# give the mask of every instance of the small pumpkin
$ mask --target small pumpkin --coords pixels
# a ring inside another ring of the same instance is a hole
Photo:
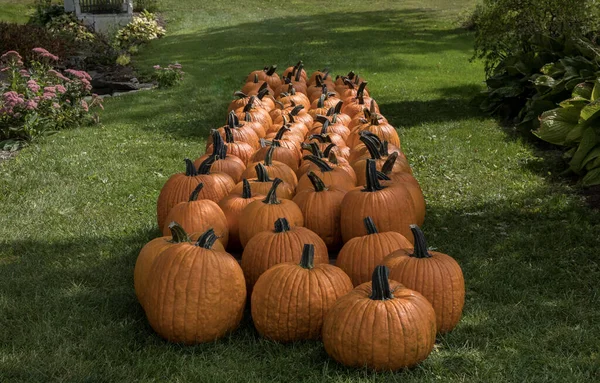
[[[260,148],[259,137],[255,129],[256,127],[254,123],[241,123],[234,111],[229,113],[226,125],[217,129],[223,139],[226,136],[225,127],[230,128],[234,140],[248,143],[255,149]],[[206,146],[207,150],[213,143],[213,138],[211,134],[208,138]],[[262,138],[266,134],[262,125],[258,124],[262,132]]]
[[[254,287],[251,298],[251,309],[253,321],[257,330],[263,337],[280,342],[289,342],[314,339],[319,339],[321,335],[323,320],[328,311],[338,299],[353,289],[352,283],[344,272],[335,266],[326,263],[314,264],[314,244],[305,244],[303,248],[300,263],[291,262],[275,265],[260,276]]]
[[[360,91],[364,96],[370,96],[366,88],[368,82],[364,81],[360,83],[359,87],[356,87],[354,83],[348,78],[345,82],[346,88],[340,92],[340,98],[343,100],[351,100],[357,97]]]
[[[246,82],[250,82],[254,81],[254,77],[257,76],[260,81],[264,81],[268,84],[270,88],[274,89],[278,88],[281,84],[281,80],[279,76],[276,72],[277,68],[277,65],[272,65],[269,67],[264,67],[264,69],[251,72],[247,77]]]
[[[236,141],[233,135],[232,129],[228,126],[224,126],[225,138],[225,142],[227,146],[227,153],[234,156],[238,157],[245,165],[247,165],[255,150],[249,143],[241,141]],[[207,150],[207,152],[214,152],[214,144],[211,144]]]
[[[432,304],[436,314],[437,331],[442,334],[453,330],[461,318],[465,297],[465,286],[463,274],[460,265],[449,255],[443,253],[428,250],[424,234],[417,225],[410,225],[415,239],[414,249],[408,248],[396,250],[383,259],[382,263],[390,268],[390,278],[399,282],[409,288],[419,292]]]
[[[273,184],[273,180],[269,177],[266,167],[261,163],[257,163],[254,166],[256,178],[249,178],[248,182],[250,186],[252,194],[267,195]],[[278,198],[285,199],[292,199],[295,194],[295,190],[293,186],[285,182],[283,182],[277,189],[276,194]],[[239,182],[231,191],[232,194],[241,194],[243,191],[243,183]]]
[[[278,218],[285,218],[294,226],[303,226],[304,222],[301,210],[293,201],[285,199],[278,199],[276,194],[277,188],[284,182],[277,177],[273,182],[272,186],[264,200],[258,201],[254,201],[245,208],[240,218],[240,240],[244,248],[249,240],[258,233],[270,229],[274,221]]]
[[[148,277],[152,282],[148,288],[146,311],[150,325],[160,336],[172,342],[188,344],[211,342],[224,336],[237,328],[242,318],[247,295],[243,272],[237,261],[228,253],[213,248],[217,238],[213,230],[208,230],[194,243],[183,242],[164,251],[155,259]]]
[[[235,183],[240,182],[242,174],[246,168],[246,166],[242,160],[236,156],[232,155],[228,155],[228,147],[224,142],[217,130],[213,130],[212,133],[213,140],[212,153],[208,153],[195,160],[194,166],[198,167],[210,157],[215,157],[210,169],[213,172],[219,172],[227,174],[233,179]]]
[[[360,285],[346,295],[337,300],[325,317],[322,334],[325,350],[333,359],[346,366],[361,368],[366,367],[377,371],[396,370],[413,366],[426,359],[433,349],[436,335],[435,313],[430,303],[420,294],[393,280],[388,280],[388,269],[384,266],[377,266],[373,272],[372,281]]]
[[[341,190],[352,190],[355,186],[354,180],[346,170],[338,167],[333,167],[326,162],[324,160],[313,155],[308,155],[303,157],[303,159],[313,162],[318,168],[315,172],[327,187],[334,185]],[[312,183],[306,173],[299,178],[297,189],[298,192],[311,187]]]
[[[412,197],[407,189],[399,185],[392,187],[381,185],[377,177],[376,163],[370,158],[367,162],[367,182],[365,188],[357,187],[347,193],[342,203],[341,222],[342,235],[344,242],[348,242],[352,238],[366,235],[366,230],[361,221],[370,215],[380,231],[394,231],[404,235],[412,244],[413,238],[409,225],[416,223],[416,214]]]
[[[183,227],[186,232],[194,233],[195,232],[203,232],[212,227],[225,247],[227,246],[229,233],[227,219],[218,204],[213,201],[206,199],[198,199],[199,193],[204,187],[204,183],[199,183],[193,192],[189,195],[189,200],[185,202],[181,202],[172,208],[166,218],[167,222],[177,222]],[[170,229],[167,223],[162,231],[165,236],[170,233]]]
[[[252,96],[248,102],[243,109],[237,109],[235,112],[238,119],[248,119],[252,122],[256,122],[262,125],[266,132],[272,127],[273,122],[268,111],[256,105],[255,106],[256,96]]]
[[[269,90],[267,88],[267,84],[263,82],[263,86],[259,90],[257,94],[257,99],[253,100],[257,106],[261,107],[269,111],[273,109],[274,105],[273,101],[263,96],[269,94]],[[250,100],[253,95],[246,94],[240,91],[235,91],[234,96],[238,98],[232,101],[231,101],[228,107],[228,113],[245,107]],[[265,102],[262,101],[265,100]]]
[[[306,71],[302,68],[304,68],[303,62],[299,61],[298,63],[291,67],[285,68],[287,69],[283,72],[282,77],[286,77],[290,73],[295,76],[298,74],[306,83],[308,77]]]
[[[243,189],[241,194],[237,193],[231,193],[219,202],[219,206],[225,215],[227,222],[229,235],[228,240],[228,245],[227,249],[230,251],[240,251],[242,248],[239,238],[239,219],[244,208],[254,201],[264,199],[265,196],[261,194],[253,194],[249,183],[247,179],[243,179],[242,184]]]
[[[279,140],[274,140],[270,141],[261,139],[260,143],[261,147],[253,155],[251,159],[252,162],[261,162],[266,156],[267,152],[273,148],[272,157],[273,160],[284,163],[295,171],[298,170],[300,153],[299,149],[282,146]]]
[[[395,232],[379,232],[376,227],[371,217],[367,217],[362,220],[367,233],[366,235],[353,238],[346,242],[340,251],[336,260],[336,265],[347,273],[355,286],[370,281],[371,273],[375,266],[381,263],[384,258],[395,250],[412,247],[410,241],[400,234]]]
[[[311,130],[310,129],[310,134],[330,133],[334,133],[340,136],[345,142],[349,135],[350,135],[350,131],[347,127],[337,120],[337,115],[334,114],[331,118],[326,116],[318,115],[316,116],[316,120]]]
[[[343,99],[344,103],[342,110],[342,112],[352,117],[359,113],[363,112],[364,108],[369,105],[373,108],[375,112],[379,112],[379,109],[375,100],[369,97],[365,94],[364,87],[366,87],[366,82],[363,82],[359,88],[355,97]]]
[[[249,292],[260,276],[271,267],[278,264],[286,262],[292,262],[296,263],[300,261],[303,243],[312,243],[315,248],[315,263],[329,263],[327,248],[323,240],[315,233],[305,227],[297,226],[291,226],[286,218],[281,217],[273,221],[268,229],[260,232],[250,239],[245,247],[242,256],[241,264],[246,280]]]
[[[302,190],[297,193],[293,200],[299,207],[303,214],[305,227],[316,233],[319,237],[323,239],[329,250],[338,250],[342,243],[341,233],[339,224],[341,215],[341,203],[347,191],[337,188],[336,184],[327,187],[319,177],[314,172],[310,171],[306,174],[313,186]]]
[[[303,105],[305,109],[310,109],[310,101],[306,95],[297,91],[295,87],[291,84],[289,84],[287,90],[281,93],[276,99],[281,102],[284,106],[288,106]]]
[[[375,161],[377,170],[380,170],[390,155],[388,151],[387,142],[382,143],[382,146],[378,147],[375,142],[364,134],[361,139],[367,148],[371,159]],[[366,163],[369,158],[358,158],[352,165],[357,177],[358,184],[363,185],[366,183]],[[391,172],[406,172],[412,174],[412,170],[408,162],[405,158],[399,157],[397,152],[394,152],[394,162],[389,163],[392,168]]]
[[[273,119],[273,123],[275,126],[279,126],[283,125],[286,121],[284,117],[291,121],[304,123],[306,125],[307,129],[311,127],[314,121],[313,117],[307,112],[303,105],[297,105],[290,109],[286,108],[281,111],[281,113]]]
[[[395,128],[387,122],[383,122],[379,117],[379,113],[372,113],[367,110],[365,111],[367,122],[363,124],[356,127],[355,132],[360,133],[360,131],[366,130],[373,133],[378,136],[381,141],[387,141],[391,144],[397,147],[401,147],[400,139],[398,134]]]
[[[250,95],[256,95],[265,85],[271,94],[274,94],[273,90],[269,87],[267,82],[263,80],[260,80],[259,76],[256,73],[249,82],[248,80],[243,86],[240,92]]]
[[[283,162],[273,160],[273,155],[276,148],[274,146],[270,146],[265,155],[263,162],[256,162],[251,164],[243,173],[243,178],[256,178],[258,174],[257,173],[259,168],[255,165],[262,164],[271,178],[280,178],[292,188],[295,189],[298,183],[298,180],[296,174],[293,169]]]

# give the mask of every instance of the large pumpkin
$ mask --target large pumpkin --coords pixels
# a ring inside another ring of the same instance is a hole
[[[255,150],[253,146],[246,142],[236,140],[233,135],[233,132],[229,126],[224,126],[225,138],[225,142],[227,146],[227,153],[234,156],[238,157],[246,165],[247,165]],[[207,149],[207,152],[214,152],[213,145],[211,143]]]
[[[416,223],[416,217],[415,208],[412,197],[407,189],[400,184],[393,187],[381,185],[378,179],[375,161],[370,159],[367,162],[367,183],[365,187],[357,187],[347,193],[342,203],[341,220],[342,239],[346,242],[355,237],[362,236],[368,234],[362,222],[365,217],[371,216],[380,231],[394,231],[403,235],[412,242],[413,238],[409,225]]]
[[[252,194],[267,195],[273,184],[273,179],[269,176],[266,168],[262,163],[258,163],[254,166],[256,178],[248,178]],[[285,182],[283,182],[277,189],[276,194],[278,198],[285,199],[292,199],[295,194],[295,190],[293,186]],[[239,182],[231,191],[232,194],[241,194],[243,191],[243,183]]]
[[[377,265],[389,254],[395,250],[413,247],[409,240],[399,233],[388,231],[379,233],[371,217],[366,217],[363,221],[367,234],[363,236],[353,238],[346,242],[340,251],[336,260],[336,265],[347,273],[355,286],[369,281],[372,275],[371,271]]]
[[[295,262],[283,263],[273,266],[260,276],[254,287],[251,298],[251,307],[252,317],[255,327],[263,337],[280,342],[288,342],[320,338],[324,317],[335,301],[353,289],[350,278],[340,269],[328,263],[314,264],[314,244],[305,244],[302,252],[302,256],[299,264]]]
[[[250,164],[243,174],[243,178],[257,178],[259,167],[256,165],[261,164],[271,178],[281,178],[282,180],[293,188],[295,188],[298,182],[297,176],[293,169],[286,164],[280,161],[274,161],[273,156],[276,151],[276,147],[270,146],[266,153],[262,162],[254,162]]]
[[[303,226],[304,222],[301,210],[293,201],[284,199],[279,200],[276,194],[277,188],[284,182],[277,177],[273,182],[272,186],[264,200],[255,201],[250,204],[243,210],[239,223],[240,243],[245,247],[249,240],[254,236],[262,231],[269,230],[277,219],[283,217],[287,219],[292,226]]]
[[[245,164],[241,159],[234,155],[228,155],[228,147],[224,142],[219,132],[213,129],[211,134],[213,138],[212,151],[211,153],[207,153],[195,160],[194,164],[196,167],[200,167],[202,163],[210,157],[215,157],[210,169],[213,172],[220,172],[229,175],[234,181],[236,183],[240,181],[242,174],[246,168]]]
[[[245,276],[248,289],[250,290],[261,275],[271,267],[277,264],[285,262],[299,262],[303,244],[308,243],[314,244],[315,250],[316,263],[329,263],[327,248],[322,239],[315,233],[305,227],[297,226],[291,226],[286,218],[279,218],[274,221],[274,230],[272,222],[269,229],[260,232],[250,239],[244,249],[242,256],[241,264]]]
[[[331,185],[327,188],[322,180],[313,172],[309,171],[307,175],[312,184],[312,188],[307,188],[300,191],[296,194],[293,200],[300,208],[304,217],[304,221],[305,227],[316,233],[319,237],[323,239],[329,250],[338,250],[342,243],[340,227],[341,206],[346,190],[340,189],[335,185]]]
[[[351,175],[344,169],[337,167],[333,167],[318,157],[311,155],[302,157],[305,160],[311,161],[319,168],[314,171],[322,180],[326,186],[334,185],[340,189],[345,190],[349,190],[355,187],[355,182]],[[297,192],[311,187],[312,183],[306,173],[299,178],[297,188]]]
[[[242,318],[247,294],[243,273],[238,263],[230,254],[212,248],[218,237],[210,229],[195,243],[184,242],[169,248],[163,252],[155,259],[148,277],[149,283],[146,310],[147,316],[151,326],[160,336],[172,342],[190,344],[210,342],[222,337],[237,328]]]
[[[409,288],[417,291],[427,298],[434,308],[436,315],[437,331],[442,334],[451,331],[460,320],[465,298],[465,286],[463,274],[460,266],[451,256],[440,252],[429,251],[422,231],[415,225],[411,225],[415,241],[414,249],[409,248],[396,250],[387,256],[382,263],[390,268],[390,278],[399,282]]]
[[[388,148],[387,142],[383,142],[378,147],[377,142],[364,135],[360,138],[367,148],[371,159],[375,160],[377,170],[380,170],[390,155]],[[366,182],[366,162],[368,158],[357,159],[352,165],[356,175],[358,184],[363,186]],[[395,160],[388,165],[392,167],[392,172],[406,172],[412,174],[412,170],[408,162],[405,157],[398,157],[398,153],[394,151]]]
[[[211,200],[198,198],[199,194],[205,185],[201,182],[190,195],[188,201],[181,202],[172,208],[166,218],[166,222],[178,222],[188,233],[199,232],[203,232],[210,228],[214,229],[220,240],[227,247],[229,233],[227,219],[218,204]],[[163,235],[168,235],[170,231],[169,225],[167,223],[163,229]]]
[[[326,352],[334,359],[344,365],[358,368],[367,367],[378,371],[395,370],[416,365],[427,357],[433,349],[436,335],[435,313],[430,303],[419,293],[409,289],[394,280],[388,280],[388,269],[384,266],[377,266],[373,274],[372,281],[362,284],[338,300],[329,311],[325,318],[322,335]]]

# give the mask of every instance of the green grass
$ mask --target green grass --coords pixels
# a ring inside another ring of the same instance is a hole
[[[33,1],[31,0],[0,0],[0,22],[26,23],[30,15],[34,12],[32,7]]]
[[[39,140],[21,152],[17,158],[0,165],[0,375],[3,381],[120,382],[242,382],[246,381],[417,382],[596,382],[600,373],[599,213],[588,209],[577,192],[548,174],[551,168],[532,148],[479,113],[469,100],[482,88],[483,71],[480,63],[470,63],[472,36],[453,25],[454,15],[475,1],[420,0],[392,1],[319,1],[201,2],[168,0],[163,6],[171,34],[143,49],[135,64],[144,69],[179,60],[188,74],[183,85],[172,89],[139,93],[109,100],[102,116],[105,126],[67,131]],[[158,233],[155,221],[155,200],[167,177],[183,168],[183,158],[200,156],[208,130],[223,123],[227,104],[249,71],[267,64],[291,65],[301,58],[313,70],[328,65],[338,74],[354,69],[366,78],[383,112],[401,132],[403,146],[426,195],[428,210],[424,230],[431,246],[454,256],[463,267],[468,291],[463,319],[453,333],[438,337],[437,348],[425,362],[413,369],[393,374],[379,374],[344,368],[328,358],[319,342],[281,345],[259,339],[248,318],[236,333],[213,344],[185,347],[166,343],[154,334],[134,296],[132,271],[139,248]]]

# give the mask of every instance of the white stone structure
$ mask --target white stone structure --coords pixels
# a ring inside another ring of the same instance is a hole
[[[115,31],[128,24],[133,18],[133,0],[123,0],[123,8],[121,13],[109,14],[102,14],[82,13],[79,0],[64,0],[65,11],[70,12],[75,12],[76,17],[86,25],[92,27],[96,33],[108,34]]]

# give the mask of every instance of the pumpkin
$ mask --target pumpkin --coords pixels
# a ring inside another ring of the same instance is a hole
[[[307,78],[307,74],[305,70],[303,68],[304,66],[302,61],[299,61],[295,66],[289,67],[284,71],[282,75],[283,77],[287,77],[290,73],[294,76],[295,76],[299,73],[300,78],[301,78],[306,82]]]
[[[266,153],[262,164],[271,178],[280,178],[293,189],[297,186],[298,180],[296,174],[292,168],[282,162],[273,160],[273,155],[276,148],[274,146],[270,146]],[[257,178],[258,168],[255,166],[261,162],[252,163],[243,173],[243,178]]]
[[[215,157],[210,169],[213,172],[219,172],[227,174],[233,179],[235,183],[240,182],[242,174],[246,168],[246,166],[242,160],[236,156],[227,154],[228,148],[224,143],[222,138],[217,130],[212,130],[213,143],[212,148],[212,152],[204,155],[195,160],[194,166],[198,167],[210,157]]]
[[[184,173],[179,173],[174,175],[169,178],[161,190],[157,202],[157,219],[159,227],[162,230],[165,225],[167,215],[173,206],[188,200],[190,195],[199,183],[204,183],[204,187],[199,197],[202,199],[208,199],[217,202],[229,193],[235,184],[229,175],[222,173],[210,173],[210,167],[212,164],[212,160],[208,159],[201,169],[197,170],[191,160],[185,158],[186,170]]]
[[[279,76],[276,72],[277,68],[277,65],[272,65],[269,67],[264,67],[264,69],[251,72],[247,77],[246,82],[250,82],[254,81],[254,77],[257,76],[259,81],[263,81],[267,83],[270,88],[274,89],[278,88],[281,84],[281,80]]]
[[[405,286],[422,294],[432,305],[436,314],[436,326],[439,333],[451,332],[460,320],[465,298],[465,286],[463,274],[460,265],[450,256],[440,252],[428,251],[424,235],[417,225],[410,225],[415,239],[414,249],[408,248],[396,250],[383,259],[383,264],[390,268],[390,278],[399,282]]]
[[[341,190],[349,190],[355,187],[354,179],[352,177],[346,170],[338,167],[332,167],[323,160],[313,155],[303,156],[303,159],[313,162],[319,169],[314,171],[323,181],[327,187],[334,185]],[[299,178],[297,189],[298,192],[311,187],[312,183],[306,173]]]
[[[274,266],[261,275],[254,287],[251,298],[251,311],[254,324],[257,330],[263,337],[280,342],[288,342],[315,339],[319,339],[321,335],[323,320],[328,311],[338,299],[353,289],[352,283],[342,270],[328,263],[314,264],[314,244],[305,244],[302,253],[300,262],[286,262]]]
[[[347,140],[349,142],[348,146],[353,145],[348,160],[351,164],[361,159],[365,159],[371,157],[369,150],[365,143],[359,139],[363,136],[367,136],[375,143],[379,150],[382,156],[387,156],[394,152],[398,152],[399,157],[406,160],[406,157],[399,147],[390,144],[386,141],[382,142],[379,137],[372,133],[368,131],[362,131],[356,136],[360,143],[352,145],[351,139]]]
[[[350,135],[350,131],[347,127],[337,120],[337,115],[334,114],[331,118],[321,115],[316,115],[316,120],[311,129],[309,134],[330,133],[334,133],[340,136],[345,142],[349,135]]]
[[[290,84],[294,86],[297,90],[299,92],[306,94],[307,92],[307,86],[305,78],[304,79],[302,75],[303,71],[303,66],[302,65],[293,73],[289,73],[282,79],[282,83],[280,87],[276,90],[276,94],[279,94],[283,92],[288,88]]]
[[[315,233],[305,227],[297,226],[291,226],[286,218],[282,217],[272,221],[268,229],[260,232],[250,239],[245,247],[242,255],[241,266],[244,271],[248,290],[250,291],[260,276],[271,267],[278,264],[286,262],[298,263],[301,257],[303,243],[309,243],[314,244],[315,250],[315,263],[329,263],[327,248],[323,240]]]
[[[384,266],[377,266],[373,273],[372,281],[360,285],[346,295],[337,300],[325,317],[322,334],[325,351],[334,359],[343,365],[360,368],[367,367],[376,371],[395,370],[413,366],[427,358],[434,346],[436,334],[435,313],[429,302],[420,294],[393,280],[388,280],[388,269]]]
[[[308,113],[314,119],[315,119],[317,115],[323,115],[327,113],[330,107],[331,106],[326,106],[325,101],[325,95],[320,95],[322,96],[317,99],[315,105],[311,104],[311,108]]]
[[[354,71],[350,71],[347,75],[337,75],[334,84],[335,82],[336,92],[337,90],[339,94],[340,93],[347,89],[348,85],[346,83],[346,79],[348,79],[352,81],[357,77],[356,73]]]
[[[371,106],[375,112],[380,112],[376,102],[365,94],[364,89],[361,84],[359,88],[355,97],[343,99],[344,105],[342,109],[342,113],[344,113],[352,117],[362,112],[367,105]],[[364,86],[366,87],[366,83]]]
[[[324,98],[323,105],[328,108],[333,107],[340,101],[341,101],[337,92],[334,91],[334,87],[330,84],[329,88],[327,84],[322,84],[322,85],[313,90],[307,89],[307,95],[311,103],[311,108],[316,108],[320,97]]]
[[[334,150],[338,148],[335,144],[331,144],[324,150],[323,155],[328,159],[328,163],[333,167],[338,167],[346,171],[350,175],[356,186],[357,178],[356,173],[348,161],[342,157],[338,156],[336,150]]]
[[[252,194],[256,194],[267,195],[273,184],[273,180],[269,177],[266,167],[261,163],[257,163],[254,166],[256,178],[249,178],[248,182],[250,186]],[[277,188],[276,194],[278,198],[285,199],[292,199],[295,194],[295,190],[293,186],[285,182]],[[239,182],[231,191],[231,194],[241,194],[243,191],[243,183]]]
[[[167,222],[178,222],[186,232],[203,232],[212,227],[225,247],[227,246],[229,233],[227,219],[218,204],[213,201],[206,199],[198,199],[199,192],[204,188],[204,184],[200,183],[191,194],[188,201],[179,203],[171,209],[166,219]],[[170,233],[170,229],[167,223],[162,231],[165,236]]]
[[[287,90],[284,92],[280,93],[277,99],[280,102],[285,106],[290,106],[303,105],[305,109],[310,109],[310,101],[306,95],[297,91],[295,87],[291,84],[289,84]]]
[[[361,131],[366,130],[371,132],[378,136],[381,141],[387,141],[391,144],[399,148],[401,145],[399,136],[395,128],[388,123],[381,121],[378,113],[372,113],[367,110],[365,111],[366,117],[368,122],[357,126],[355,130],[355,134]]]
[[[297,105],[290,109],[287,108],[283,109],[279,115],[273,118],[273,124],[276,126],[280,126],[282,125],[287,121],[283,119],[285,116],[289,120],[296,122],[300,122],[305,124],[307,128],[311,127],[314,121],[313,117],[306,111],[303,105]]]
[[[355,131],[358,127],[360,125],[368,122],[369,120],[366,115],[366,112],[369,111],[370,115],[368,116],[372,116],[376,113],[377,118],[380,123],[388,121],[383,115],[379,114],[375,108],[375,104],[373,100],[369,108],[363,108],[363,110],[357,114],[351,117],[351,119],[347,126],[351,131],[351,132],[355,133]]]
[[[301,210],[293,201],[285,199],[278,199],[276,194],[277,188],[284,182],[277,177],[273,182],[272,186],[264,200],[255,201],[248,205],[243,211],[239,222],[240,230],[239,230],[241,244],[245,247],[249,240],[258,233],[270,229],[274,221],[278,218],[285,218],[294,226],[303,226],[304,222]]]
[[[337,250],[341,245],[341,233],[339,224],[341,213],[341,204],[346,191],[338,188],[334,185],[326,187],[322,180],[313,172],[309,171],[307,175],[312,184],[312,188],[307,188],[300,191],[296,194],[293,200],[299,207],[303,214],[305,227],[316,233],[319,237],[323,239],[329,250]]]
[[[190,344],[212,342],[237,328],[242,318],[247,294],[243,273],[237,261],[229,254],[221,250],[212,249],[217,237],[213,230],[207,230],[196,243],[185,242],[171,247],[161,253],[155,260],[147,279],[153,282],[148,286],[146,313],[151,326],[160,336],[172,342]]]
[[[243,189],[241,194],[235,193],[231,193],[219,202],[219,206],[225,215],[227,222],[229,235],[228,240],[228,251],[238,251],[242,249],[239,237],[239,218],[244,208],[254,201],[264,199],[264,195],[260,194],[253,194],[249,183],[247,179],[243,179],[242,184]]]
[[[381,185],[377,177],[376,165],[374,160],[368,159],[367,164],[367,182],[365,188],[359,187],[349,191],[342,202],[341,223],[342,236],[345,243],[353,238],[367,234],[362,221],[365,217],[371,216],[380,231],[395,231],[405,236],[412,243],[413,239],[409,225],[414,224],[416,220],[415,208],[410,194],[406,188],[401,185],[390,187]]]
[[[278,131],[273,133],[269,133],[265,138],[267,140],[277,140],[280,146],[296,151],[300,157],[300,153],[299,149],[301,144],[304,140],[304,134],[302,132],[305,128],[304,124],[300,123],[296,123],[296,125],[302,126],[302,130],[297,130],[294,132],[291,131],[290,125],[286,124],[280,127]]]
[[[348,127],[349,124],[351,120],[350,116],[341,112],[341,109],[343,105],[343,101],[339,101],[336,105],[335,107],[330,108],[327,112],[326,116],[333,122],[338,122],[347,127]]]
[[[324,133],[310,135],[305,142],[309,143],[312,141],[317,141],[322,151],[331,143],[335,144],[339,149],[346,147],[345,141],[343,139],[340,135],[333,133],[327,132],[327,128],[328,122],[326,122],[323,127],[322,130]],[[348,155],[349,153],[349,147],[348,149]]]
[[[248,102],[243,109],[237,109],[235,112],[238,119],[248,119],[252,122],[260,123],[266,132],[271,128],[273,122],[267,110],[258,106],[254,104],[257,96],[252,96]]]
[[[249,81],[245,83],[241,90],[241,92],[249,95],[255,95],[266,85],[267,88],[271,94],[273,94],[273,90],[269,87],[267,82],[265,81],[260,80],[259,76],[255,74],[253,78]]]
[[[263,160],[270,149],[273,148],[272,159],[284,163],[295,171],[298,170],[300,153],[299,149],[295,148],[283,147],[279,141],[280,140],[274,140],[270,141],[261,139],[260,144],[261,148],[254,153],[251,159],[252,162],[258,162]]]
[[[260,148],[259,137],[257,133],[257,128],[255,123],[246,123],[248,122],[241,123],[234,111],[229,113],[226,125],[217,129],[219,132],[222,138],[225,138],[225,127],[230,127],[232,134],[234,140],[248,143],[255,149]],[[213,138],[211,134],[208,138],[206,146],[207,152],[213,142]],[[266,134],[262,125],[258,124],[262,132],[262,138]]]
[[[355,286],[369,281],[371,276],[371,271],[377,265],[389,254],[396,250],[413,247],[410,241],[400,234],[395,232],[379,232],[376,227],[371,217],[367,217],[362,220],[367,233],[366,235],[353,238],[346,242],[340,251],[336,260],[336,265],[347,273]]]
[[[255,150],[249,143],[241,141],[236,141],[233,135],[232,129],[228,126],[224,126],[225,140],[227,147],[227,153],[234,156],[238,157],[245,165],[247,165]],[[211,144],[207,150],[207,152],[214,152],[213,148],[214,144]]]
[[[269,91],[267,88],[267,84],[263,82],[263,86],[261,87],[256,95],[257,97],[253,101],[257,107],[261,107],[269,111],[274,108],[274,102],[267,98],[263,97],[269,93]],[[240,91],[236,91],[233,95],[239,99],[231,101],[228,107],[228,113],[237,110],[246,106],[250,100],[252,96],[244,93]],[[265,102],[262,101],[265,100]]]
[[[339,91],[341,100],[351,100],[357,97],[360,92],[365,96],[370,95],[366,89],[367,83],[366,81],[361,82],[358,89],[350,79],[347,79],[345,82],[346,87],[343,91]]]
[[[371,158],[375,161],[377,170],[380,170],[389,156],[387,143],[383,143],[381,147],[377,147],[376,142],[367,136],[363,135],[361,139],[367,148]],[[352,165],[357,177],[357,181],[359,185],[364,185],[366,182],[366,166],[367,158],[363,158],[355,161]],[[396,151],[394,156],[395,160],[389,165],[393,167],[392,172],[406,172],[412,174],[412,170],[407,160],[398,156]]]

